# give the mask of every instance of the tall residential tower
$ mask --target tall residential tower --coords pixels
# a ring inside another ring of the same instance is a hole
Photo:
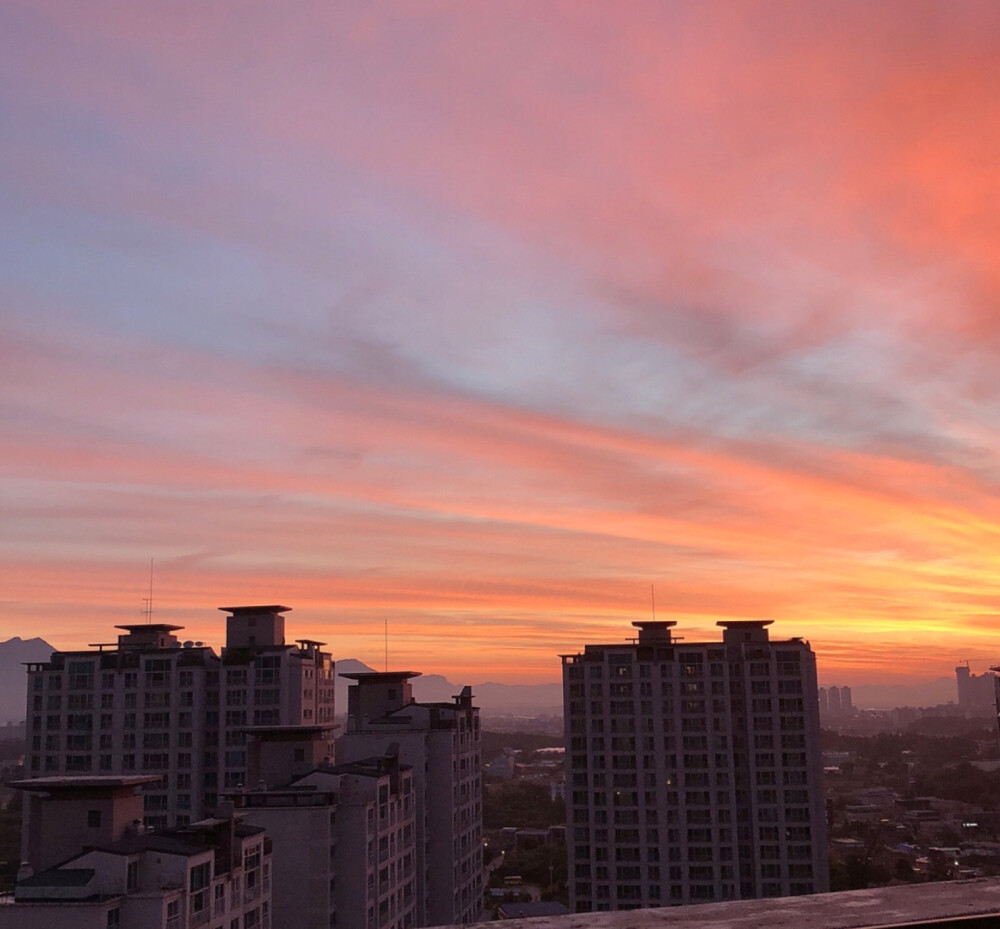
[[[26,775],[30,776],[159,774],[159,782],[144,788],[146,827],[160,829],[200,819],[212,812],[222,791],[242,786],[247,778],[246,729],[253,726],[296,725],[334,725],[334,664],[320,643],[308,640],[285,644],[283,606],[227,607],[227,639],[221,657],[203,643],[181,642],[175,634],[183,627],[165,624],[124,625],[116,643],[95,645],[85,651],[54,652],[49,661],[28,664]]]
[[[686,642],[672,636],[673,622],[637,622],[638,637],[624,644],[587,645],[582,653],[562,656],[567,744],[566,783],[570,902],[575,912],[627,909],[708,901],[814,893],[828,890],[826,827],[822,780],[815,654],[801,638],[771,642],[765,621],[724,621],[722,642]]]

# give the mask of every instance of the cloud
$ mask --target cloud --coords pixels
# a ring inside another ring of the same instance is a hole
[[[389,12],[362,4],[159,6],[8,3],[0,15],[0,202],[13,220],[0,235],[0,411],[1,556],[11,587],[0,621],[13,635],[26,622],[67,645],[105,634],[94,627],[135,615],[151,554],[162,572],[163,610],[206,640],[218,639],[214,603],[262,598],[297,607],[291,621],[345,649],[366,648],[388,611],[414,664],[480,679],[482,662],[530,680],[557,676],[555,656],[595,637],[625,637],[655,583],[658,605],[712,638],[719,617],[774,616],[784,634],[809,636],[832,668],[871,678],[902,657],[913,672],[950,673],[914,636],[961,638],[985,653],[996,599],[997,383],[997,77],[992,46],[999,15],[994,4],[630,4],[628,8],[417,3]],[[500,637],[515,657],[487,648]]]

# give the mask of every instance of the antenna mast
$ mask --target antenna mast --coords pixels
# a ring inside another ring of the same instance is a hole
[[[655,585],[651,584],[651,595],[652,613],[652,617],[654,621],[656,620],[655,603],[655,591],[654,586]]]
[[[384,668],[385,672],[388,672],[388,622],[387,617],[384,621],[385,637],[385,645]]]
[[[145,616],[147,625],[151,623],[153,611],[153,567],[154,561],[151,557],[150,562],[149,587],[149,593],[147,598],[143,598],[144,608],[141,612]]]

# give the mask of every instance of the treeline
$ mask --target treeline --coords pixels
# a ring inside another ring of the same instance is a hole
[[[483,786],[483,830],[496,830],[508,827],[543,829],[565,823],[565,807],[561,798],[552,799],[548,787],[542,784],[520,781],[506,781],[499,783],[488,783]]]
[[[913,793],[918,796],[932,796],[972,804],[988,809],[1000,809],[1000,773],[993,771],[984,771],[966,761],[942,769],[922,768],[915,772],[913,783]]]
[[[857,761],[879,764],[888,764],[900,761],[904,752],[912,752],[922,765],[931,766],[953,764],[957,762],[996,757],[997,733],[984,729],[977,729],[971,732],[960,734],[927,734],[923,732],[882,733],[872,736],[847,735],[826,730],[822,731],[822,746],[824,750],[853,752]]]

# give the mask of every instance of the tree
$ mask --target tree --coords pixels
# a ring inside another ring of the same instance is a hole
[[[552,799],[548,787],[542,784],[520,781],[509,781],[498,784],[483,784],[483,828],[487,830],[516,826],[522,828],[544,828],[565,823],[565,806],[561,798]]]

